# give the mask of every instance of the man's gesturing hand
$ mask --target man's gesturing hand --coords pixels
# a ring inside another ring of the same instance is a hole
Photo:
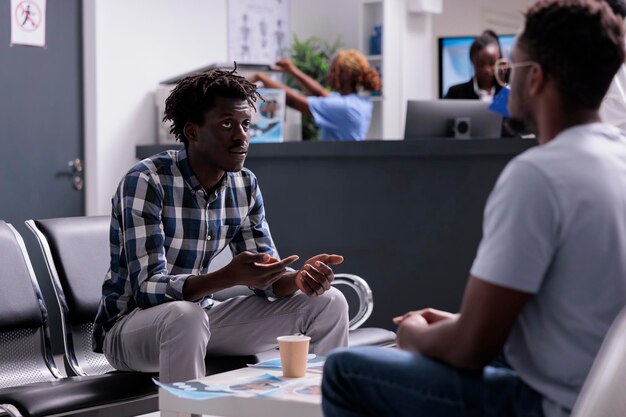
[[[234,280],[233,285],[245,285],[250,287],[262,289],[271,286],[285,272],[285,268],[299,258],[296,254],[279,261],[272,262],[273,258],[267,254],[258,254],[246,251],[235,256],[228,265],[223,268],[224,274]]]
[[[331,283],[334,279],[334,275],[333,270],[327,265],[337,265],[343,263],[343,256],[331,254],[320,254],[308,259],[303,266],[298,272],[296,276],[296,285],[301,291],[310,296],[316,296],[321,295],[326,291],[330,289]]]

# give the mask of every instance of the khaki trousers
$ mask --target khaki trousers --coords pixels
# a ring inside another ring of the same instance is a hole
[[[167,383],[199,378],[205,375],[204,355],[249,355],[273,349],[277,346],[276,336],[302,333],[311,337],[311,353],[326,355],[332,348],[348,346],[348,308],[345,298],[339,290],[332,288],[321,296],[310,297],[298,291],[292,296],[272,301],[255,295],[235,297],[217,304],[207,310],[194,303],[185,301],[173,301],[146,309],[137,309],[119,320],[106,335],[103,350],[108,361],[118,370],[158,373],[161,381]]]

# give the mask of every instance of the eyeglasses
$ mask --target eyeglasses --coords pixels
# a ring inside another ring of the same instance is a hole
[[[505,58],[502,58],[497,60],[494,66],[494,71],[496,80],[500,86],[505,87],[509,85],[510,78],[512,69],[522,67],[537,65],[537,62],[533,61],[525,61],[513,63],[509,60]]]

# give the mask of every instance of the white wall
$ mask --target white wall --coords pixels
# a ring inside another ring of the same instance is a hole
[[[466,36],[480,33],[485,29],[491,29],[499,33],[514,33],[521,28],[523,21],[522,11],[535,0],[443,0],[443,13],[434,17],[433,28],[435,37],[444,36]]]
[[[156,123],[157,117],[154,101],[154,89],[160,81],[215,62],[224,62],[227,58],[227,0],[109,0],[103,1],[83,0],[85,110],[86,215],[108,214],[110,210],[110,199],[121,177],[135,162],[135,146],[139,144],[155,144],[157,139]],[[346,47],[357,47],[357,17],[355,11],[359,0],[318,0],[314,1],[292,0],[292,30],[301,38],[318,36],[331,42],[340,36]]]
[[[85,163],[86,167],[86,211],[88,215],[109,214],[110,199],[121,177],[135,162],[135,145],[156,143],[156,111],[154,103],[154,89],[160,81],[215,62],[224,62],[227,58],[227,0],[108,0],[104,1],[84,0]],[[424,22],[424,17],[404,14],[398,17],[398,25],[404,27],[408,37],[398,45],[407,59],[397,80],[402,84],[402,101],[411,98],[436,98],[436,39],[440,36],[476,34],[488,27],[500,32],[513,33],[522,23],[521,11],[534,0],[443,0],[444,14],[430,17]],[[291,0],[292,31],[301,38],[316,36],[332,43],[340,36],[345,48],[359,48],[359,0]],[[403,114],[392,131],[400,132],[404,118]],[[406,71],[407,66],[418,68],[418,72]],[[392,3],[404,0],[385,0]]]
[[[156,144],[156,109],[154,103],[154,89],[160,81],[215,62],[224,62],[227,57],[227,34],[226,30],[227,0],[132,0],[108,0],[104,1],[84,0],[85,122],[86,208],[87,215],[110,213],[110,198],[123,174],[135,163],[135,145],[140,144]]]
[[[292,30],[300,39],[304,39],[313,36],[324,39],[331,43],[335,41],[338,37],[342,40],[344,48],[358,48],[358,8],[361,0],[291,0],[291,16],[292,20],[291,25]]]

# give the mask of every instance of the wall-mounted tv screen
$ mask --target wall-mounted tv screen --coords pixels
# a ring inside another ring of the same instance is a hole
[[[443,98],[448,90],[450,86],[468,81],[474,74],[473,66],[470,61],[469,54],[470,47],[476,36],[464,36],[462,37],[443,37],[438,39],[439,82],[439,98]],[[514,42],[515,35],[500,35],[499,39],[501,46],[503,57],[508,57]]]

